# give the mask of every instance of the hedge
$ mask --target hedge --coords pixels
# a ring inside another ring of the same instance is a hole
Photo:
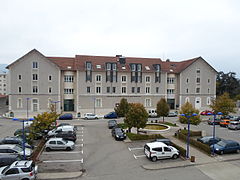
[[[202,136],[202,132],[200,131],[191,131],[190,129],[190,136]],[[181,133],[185,135],[187,135],[188,134],[188,130],[186,129],[182,129],[184,130],[180,130]]]
[[[189,141],[191,145],[192,145],[197,148],[207,153],[207,154],[211,154],[211,151],[210,146],[209,146],[198,141],[190,137],[190,141]],[[185,143],[187,140],[187,136],[184,134],[180,132],[177,134],[177,138],[183,140]]]

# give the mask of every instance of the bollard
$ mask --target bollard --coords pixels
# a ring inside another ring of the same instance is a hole
[[[195,162],[195,156],[191,156],[190,160],[191,162]]]

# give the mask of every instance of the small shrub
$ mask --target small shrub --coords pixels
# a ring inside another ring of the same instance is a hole
[[[202,136],[202,132],[200,131],[191,131],[190,129],[190,136]],[[184,129],[180,131],[181,133],[187,136],[188,132],[188,130],[186,129]]]
[[[161,124],[165,124],[169,126],[177,127],[176,123],[172,124],[174,123],[163,121],[165,122],[160,122]]]
[[[118,127],[122,128],[123,129],[127,129],[128,128],[126,124],[124,123],[118,123]]]

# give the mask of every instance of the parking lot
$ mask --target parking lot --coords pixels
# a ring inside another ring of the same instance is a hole
[[[78,126],[77,127],[77,139],[75,145],[75,149],[71,151],[62,151],[64,150],[58,151],[52,151],[48,152],[44,149],[41,156],[40,155],[39,171],[40,173],[45,172],[43,173],[50,172],[76,172],[82,170],[84,161],[84,127],[80,125]]]

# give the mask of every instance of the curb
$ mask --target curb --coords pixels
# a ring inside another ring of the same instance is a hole
[[[83,172],[67,172],[65,173],[38,173],[37,175],[37,179],[39,180],[43,180],[58,179],[66,179],[77,178],[82,176]]]

